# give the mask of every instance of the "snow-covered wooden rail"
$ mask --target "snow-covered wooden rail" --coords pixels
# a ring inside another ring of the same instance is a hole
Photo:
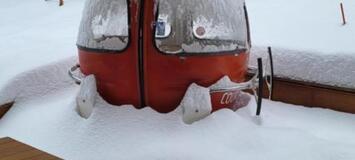
[[[319,84],[308,82],[294,80],[290,79],[275,77],[274,80],[274,89],[273,87],[274,92],[272,100],[277,101],[298,105],[302,105],[308,107],[319,107],[324,108],[350,113],[355,113],[355,90]],[[264,95],[265,99],[268,95],[265,91]]]

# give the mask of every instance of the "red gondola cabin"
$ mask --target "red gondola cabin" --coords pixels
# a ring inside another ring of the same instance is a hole
[[[110,103],[115,105],[132,104],[138,108],[149,106],[159,112],[165,113],[174,110],[179,104],[190,84],[195,83],[207,87],[213,84],[224,76],[228,76],[233,82],[243,82],[246,74],[249,55],[250,41],[247,14],[243,0],[130,0],[87,0],[80,27],[77,44],[79,52],[80,69],[84,75],[95,74],[97,81],[97,88],[102,97]],[[229,103],[221,103],[222,93],[211,93],[213,108],[215,110],[232,106],[233,100]]]

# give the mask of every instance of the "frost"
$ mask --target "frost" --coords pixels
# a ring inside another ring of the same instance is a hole
[[[108,14],[109,15],[105,18],[102,17],[102,15],[96,15],[92,21],[92,29],[94,37],[95,40],[100,39],[101,39],[104,37],[127,36],[128,36],[128,28],[124,27],[118,27],[121,26],[126,23],[127,19],[128,18],[123,18],[126,17],[121,15],[123,14],[116,14],[110,12],[112,11],[109,11]]]
[[[158,15],[168,15],[168,22],[171,26],[171,33],[169,37],[156,39],[156,44],[161,51],[171,54],[177,54],[183,52],[187,52],[196,54],[201,53],[232,51],[238,49],[246,49],[247,33],[247,28],[244,10],[244,0],[226,0],[222,1],[216,0],[182,0],[178,1],[174,0],[160,0],[159,11]]]
[[[204,45],[198,42],[194,42],[190,44],[182,44],[181,47],[183,51],[190,53],[199,53],[203,51],[204,52],[214,52],[229,51],[237,49],[237,48],[239,45],[234,43],[225,45]],[[166,52],[169,53],[175,53],[173,52]]]
[[[212,39],[229,40],[238,39],[239,37],[235,35],[235,34],[232,29],[227,27],[227,24],[223,23],[225,22],[222,22],[218,24],[213,24],[213,22],[212,20],[208,20],[206,17],[202,16],[198,16],[193,22],[193,26],[194,36],[201,39]],[[198,27],[202,27],[204,28],[206,33],[205,34],[201,36],[196,33]]]
[[[86,3],[81,23],[79,29],[79,33],[77,43],[79,46],[96,49],[115,50],[122,50],[127,46],[128,42],[128,13],[126,0],[88,0]]]

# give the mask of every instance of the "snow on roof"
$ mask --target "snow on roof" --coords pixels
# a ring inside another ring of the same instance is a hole
[[[355,47],[354,43],[355,39],[355,12],[355,1],[351,0],[334,1],[314,0],[270,0],[266,1],[254,0],[248,0],[246,1],[248,9],[251,27],[252,41],[254,45],[265,46],[272,46],[291,50],[308,51],[325,54],[355,54]],[[343,2],[348,23],[347,25],[343,26],[342,21],[340,7],[340,2]]]
[[[256,57],[266,57],[267,46],[272,46],[274,55],[275,74],[280,77],[292,78],[293,79],[341,87],[355,89],[355,25],[355,16],[355,1],[349,0],[343,0],[345,10],[347,17],[348,24],[342,27],[342,22],[340,8],[340,1],[306,0],[271,0],[267,1],[251,0],[247,0],[251,29],[253,46],[251,52],[250,64],[256,66]]]

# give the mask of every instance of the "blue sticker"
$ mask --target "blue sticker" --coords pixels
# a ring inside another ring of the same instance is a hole
[[[165,36],[165,22],[161,19],[159,19],[157,23],[156,32],[158,33],[155,33],[159,36]]]

